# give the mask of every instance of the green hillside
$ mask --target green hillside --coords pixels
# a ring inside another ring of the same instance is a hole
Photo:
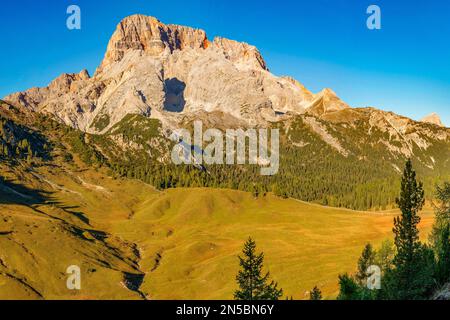
[[[424,183],[430,201],[435,185],[450,180],[450,142],[447,129],[427,124],[412,123],[405,134],[398,133],[386,123],[387,128],[374,127],[369,120],[371,110],[365,109],[353,109],[350,117],[345,110],[334,116],[339,118],[333,120],[317,118],[310,115],[302,115],[287,123],[275,124],[281,131],[280,168],[278,174],[271,176],[260,176],[260,166],[250,165],[208,165],[204,172],[193,166],[175,166],[170,161],[170,153],[173,142],[167,138],[157,120],[152,120],[136,115],[127,116],[104,135],[86,135],[90,147],[84,149],[87,153],[90,148],[97,150],[104,158],[103,164],[109,167],[116,176],[139,179],[160,189],[187,187],[206,187],[232,189],[259,194],[273,192],[282,197],[290,197],[319,204],[358,210],[384,210],[392,208],[400,186],[401,169],[407,159],[411,157]],[[399,136],[394,136],[389,130],[393,131]]]

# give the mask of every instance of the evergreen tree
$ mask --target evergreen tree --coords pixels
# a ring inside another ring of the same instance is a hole
[[[392,299],[424,299],[433,282],[429,267],[433,268],[433,262],[430,255],[430,250],[419,242],[419,231],[417,226],[420,221],[419,212],[423,207],[424,203],[424,192],[422,184],[416,180],[416,174],[412,167],[411,159],[406,164],[401,183],[401,189],[400,198],[396,199],[396,203],[401,211],[401,216],[394,219],[394,228],[396,252],[393,262],[394,268],[389,273],[383,282],[385,285],[386,297]]]
[[[240,288],[235,292],[234,297],[237,300],[278,300],[282,295],[282,289],[277,289],[277,284],[273,281],[269,282],[269,272],[263,276],[262,272],[264,257],[263,253],[256,254],[256,243],[250,237],[244,245],[243,253],[243,257],[239,257],[241,269],[237,275],[236,280]]]
[[[436,247],[437,253],[437,259],[435,277],[439,284],[444,284],[450,280],[450,225],[448,224],[439,232],[441,233],[439,237],[440,241],[437,248]]]
[[[322,294],[320,289],[316,286],[315,286],[310,293],[310,300],[322,300]]]
[[[390,240],[385,240],[381,245],[381,247],[377,250],[376,254],[375,263],[377,265],[381,268],[382,274],[392,269],[392,265],[393,259],[395,255],[395,251],[393,242]]]
[[[347,274],[343,274],[345,275],[339,275],[339,283],[340,291],[337,300],[360,300],[360,288],[357,283],[352,277]]]
[[[374,265],[375,259],[375,253],[371,244],[367,244],[364,249],[360,258],[359,257],[358,265],[358,269],[357,273],[355,277],[357,281],[360,285],[365,285],[368,277],[371,275],[367,273],[368,268],[373,265]]]

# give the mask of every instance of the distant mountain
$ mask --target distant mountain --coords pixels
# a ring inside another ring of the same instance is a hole
[[[309,113],[320,116],[334,112],[344,110],[351,107],[344,102],[337,96],[335,92],[328,88],[323,90],[318,94],[317,94],[312,102],[307,109]]]
[[[431,113],[431,114],[427,116],[420,120],[420,121],[437,125],[441,127],[444,127],[444,124],[443,124],[439,115],[435,113]]]

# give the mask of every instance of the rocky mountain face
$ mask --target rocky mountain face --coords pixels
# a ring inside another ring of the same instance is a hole
[[[255,47],[224,38],[208,39],[204,31],[175,25],[165,25],[153,17],[135,15],[126,18],[120,22],[110,41],[103,61],[92,78],[84,70],[79,74],[64,74],[57,78],[47,88],[34,88],[27,91],[10,95],[5,100],[36,111],[51,114],[64,123],[87,132],[104,132],[118,122],[127,114],[140,114],[161,120],[166,126],[173,126],[186,117],[201,111],[211,112],[218,111],[229,115],[250,125],[255,125],[277,120],[286,113],[301,114],[316,97],[299,83],[293,79],[274,76],[270,73],[262,56]]]

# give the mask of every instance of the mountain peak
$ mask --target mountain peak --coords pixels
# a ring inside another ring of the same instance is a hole
[[[440,116],[436,113],[432,112],[434,113],[432,113],[420,120],[422,122],[429,123],[437,125],[441,127],[444,127],[444,125],[441,120]]]
[[[219,51],[229,60],[233,62],[242,62],[253,67],[268,70],[265,61],[257,48],[246,43],[240,42],[219,37],[210,42],[205,31],[203,30],[190,27],[171,24],[166,25],[154,17],[137,14],[124,18],[117,26],[115,31],[110,39],[104,59],[95,74],[101,73],[108,66],[123,59],[127,52],[134,50],[140,51],[147,55],[156,57],[164,53],[172,53],[177,50],[194,49],[206,49],[211,48]]]
[[[319,94],[324,95],[322,96],[333,97],[337,97],[337,94],[330,88],[326,88],[322,90]]]
[[[137,50],[144,51],[146,54],[156,56],[162,53],[166,50],[172,52],[177,49],[182,50],[187,47],[194,48],[206,48],[208,45],[208,40],[205,31],[188,27],[173,25],[166,25],[162,23],[154,17],[137,14],[125,18],[117,25],[116,29],[109,42],[104,59],[97,71],[98,74],[107,66],[114,62],[119,62],[128,50]]]
[[[351,108],[350,106],[340,99],[334,91],[329,88],[322,89],[322,91],[315,95],[315,99],[311,104],[308,109],[309,112],[318,116],[322,116],[322,115]]]

